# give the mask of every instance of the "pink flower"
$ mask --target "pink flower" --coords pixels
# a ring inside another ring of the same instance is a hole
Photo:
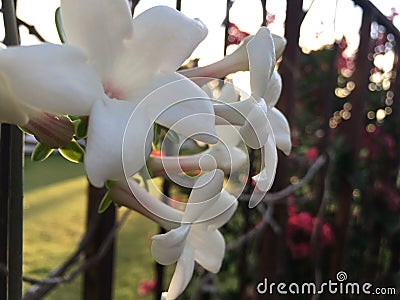
[[[312,217],[308,212],[304,212],[296,213],[294,209],[292,204],[289,211],[288,225],[287,226],[288,239],[287,243],[292,255],[293,259],[299,259],[309,255],[310,251],[310,246],[311,236],[313,232],[316,218]],[[320,237],[320,242],[323,248],[333,242],[333,235],[330,227],[328,223],[323,223],[321,228]]]
[[[152,292],[155,289],[156,285],[156,280],[154,279],[150,279],[152,280],[142,281],[139,283],[138,294],[141,296],[145,296]]]
[[[309,162],[311,163],[312,162],[316,159],[319,153],[318,148],[316,147],[312,147],[310,148],[309,148],[305,155],[305,159]]]
[[[233,23],[229,23],[228,28],[228,45],[238,45],[242,42],[244,38],[250,35],[249,33],[242,31]]]

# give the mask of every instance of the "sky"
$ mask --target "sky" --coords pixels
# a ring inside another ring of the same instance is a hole
[[[355,6],[351,0],[304,0],[303,8],[307,10],[312,2],[311,8],[302,27],[300,45],[312,49],[323,43],[332,43],[334,35],[338,37],[345,34],[348,39],[353,41],[356,48],[358,41],[358,31],[361,21],[361,10]],[[201,57],[200,64],[206,64],[222,58],[223,52],[224,28],[220,25],[224,19],[226,0],[182,0],[182,11],[190,17],[201,19],[209,29],[209,35],[194,53],[193,57]],[[38,31],[50,42],[59,43],[54,23],[54,11],[59,5],[59,0],[18,0],[17,15],[23,20],[35,26]],[[242,30],[254,35],[262,22],[261,5],[261,0],[235,0],[230,13],[230,20]],[[287,1],[277,0],[267,0],[267,10],[269,14],[275,15],[275,21],[269,27],[272,32],[280,35],[284,34],[283,26]],[[175,0],[141,0],[136,8],[135,15],[155,5],[164,5],[175,7]],[[391,8],[395,8],[400,14],[400,0],[373,0],[372,2],[386,15],[391,14]],[[22,35],[22,44],[28,45],[38,43],[37,39],[29,35],[24,28]],[[400,16],[394,19],[394,24],[400,28]],[[4,35],[4,31],[0,27],[0,37]],[[335,10],[337,19],[334,20]]]

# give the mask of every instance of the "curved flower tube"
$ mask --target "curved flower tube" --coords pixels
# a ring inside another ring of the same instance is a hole
[[[0,122],[10,123],[22,126],[26,130],[35,135],[38,140],[49,148],[61,148],[67,145],[72,139],[74,135],[74,129],[71,120],[64,115],[89,114],[93,102],[102,97],[103,89],[93,68],[87,64],[87,58],[78,48],[62,45],[43,44],[32,46],[11,47],[0,50]]]
[[[240,71],[249,71],[249,59],[247,49],[247,44],[255,37],[252,35],[246,37],[235,51],[216,62],[206,66],[182,70],[178,73],[190,78],[200,86],[201,86],[214,79],[223,78],[232,73]],[[274,45],[275,57],[277,58],[281,57],[286,45],[286,40],[280,36],[272,34],[272,37]]]
[[[33,117],[42,111],[57,114],[88,115],[92,105],[97,99],[102,99],[103,89],[94,70],[86,62],[87,58],[78,48],[61,45],[41,44],[43,45],[12,47],[0,50],[0,122],[24,125]]]
[[[215,273],[219,271],[225,251],[225,241],[218,229],[230,219],[237,207],[237,199],[222,189],[224,175],[221,170],[216,170],[200,176],[196,182],[190,196],[184,212],[177,210],[154,198],[149,194],[132,179],[129,183],[115,182],[110,189],[110,195],[114,202],[139,212],[170,231],[164,234],[154,236],[151,249],[154,257],[159,263],[167,265],[178,262],[165,299],[174,299],[180,295],[186,287],[192,277],[195,260],[207,270]]]
[[[149,154],[152,137],[152,126],[155,121],[167,127],[174,127],[174,131],[186,136],[192,136],[200,132],[195,137],[207,143],[215,143],[214,115],[211,103],[205,93],[189,80],[175,72],[178,68],[205,37],[208,31],[204,24],[197,20],[190,19],[174,9],[160,6],[149,9],[132,20],[126,0],[88,0],[83,2],[78,0],[61,0],[61,14],[68,44],[78,46],[87,53],[90,63],[96,71],[104,94],[92,103],[93,108],[90,114],[85,164],[89,180],[96,186],[102,186],[107,179],[117,179],[134,174],[142,168]]]

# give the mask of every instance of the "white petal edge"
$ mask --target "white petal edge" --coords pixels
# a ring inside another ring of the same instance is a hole
[[[269,107],[274,107],[277,103],[281,94],[282,90],[282,79],[279,73],[275,70],[274,70],[271,76],[271,77],[267,83],[265,91],[263,98]]]
[[[268,113],[267,113],[273,132],[275,138],[276,146],[287,155],[290,155],[292,145],[291,140],[290,129],[289,124],[285,116],[279,110],[274,107],[274,108],[268,110]]]
[[[226,224],[231,218],[237,208],[238,202],[236,198],[225,190],[222,190],[220,195],[218,201],[200,216],[199,220],[203,223],[195,224],[193,228],[197,228],[203,226],[206,230],[211,231],[219,228]]]
[[[196,222],[199,216],[200,216],[215,203],[218,199],[222,189],[224,178],[224,174],[221,170],[218,169],[202,175],[197,179],[192,190],[187,203],[183,218],[182,219],[182,224],[190,223]]]
[[[256,183],[256,188],[263,192],[267,192],[271,187],[274,181],[278,159],[276,145],[272,135],[270,135],[267,142],[263,148],[262,151],[264,166],[260,173],[252,178]],[[260,202],[262,198],[252,197],[249,202],[249,207],[252,208],[256,206]]]
[[[88,178],[93,185],[97,187],[103,186],[105,181],[109,179],[119,179],[130,176],[138,171],[145,165],[146,159],[150,152],[153,132],[151,123],[143,113],[136,113],[134,120],[131,116],[135,110],[135,105],[129,102],[114,100],[104,99],[95,103],[91,112],[89,120],[87,144],[85,158],[85,167]]]
[[[124,40],[131,37],[133,32],[132,21],[129,7],[126,0],[87,0],[83,1],[77,0],[61,0],[61,15],[64,29],[67,36],[67,43],[73,45],[77,46],[86,51],[96,69],[104,81],[114,66],[116,60],[121,54]]]
[[[140,54],[149,56],[149,61],[157,70],[175,72],[190,55],[200,43],[204,40],[208,33],[208,29],[204,23],[197,19],[192,19],[180,12],[167,6],[156,6],[140,14],[133,20],[135,45],[142,48]]]
[[[166,233],[153,236],[152,239],[151,249],[152,255],[157,262],[163,265],[169,265],[175,263],[183,253],[184,248],[186,244],[186,240],[190,229],[190,225],[183,225],[175,229],[172,229]]]
[[[286,39],[284,37],[273,34],[272,33],[272,37],[274,42],[276,59],[280,58],[282,55],[287,43]]]
[[[247,45],[248,56],[249,60],[250,78],[251,91],[253,98],[259,98],[264,96],[266,85],[271,75],[276,62],[275,55],[275,50],[273,40],[270,31],[265,27],[261,27],[257,33],[254,37]]]
[[[178,261],[176,265],[175,271],[171,280],[166,298],[168,300],[173,300],[177,298],[185,289],[189,283],[193,275],[194,265],[194,253],[193,249],[190,244],[186,244],[183,250],[183,252]]]
[[[269,134],[269,130],[267,114],[268,108],[262,98],[257,100],[250,112],[246,117],[245,123],[239,130],[240,133],[246,144],[253,149],[257,149],[263,146],[266,142],[268,138]]]
[[[188,237],[188,239],[192,246],[194,250],[194,259],[204,268],[212,273],[216,273],[220,270],[224,256],[225,252],[225,241],[223,236],[218,230],[208,231],[203,230],[193,227]]]

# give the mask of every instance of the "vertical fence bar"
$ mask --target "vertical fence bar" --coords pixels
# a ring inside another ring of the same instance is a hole
[[[3,179],[7,178],[7,173],[8,167],[3,165],[8,161],[2,149],[3,147],[3,143],[1,143],[0,150],[0,262],[4,268],[8,268],[8,259],[7,255],[8,243],[8,201],[7,197],[8,185],[8,181]],[[8,290],[7,285],[7,276],[6,272],[0,272],[0,299],[6,299]],[[6,138],[2,135],[0,138],[1,142]],[[3,128],[3,124],[0,129]]]
[[[114,227],[115,223],[116,214],[114,205],[112,205],[102,214],[98,214],[98,207],[102,199],[106,192],[106,188],[97,188],[89,184],[88,195],[87,222],[87,231],[93,230],[93,225],[95,232],[93,238],[85,249],[85,259],[87,260],[96,255],[98,252],[104,239]],[[102,259],[95,263],[85,271],[83,285],[83,299],[88,300],[108,300],[112,299],[113,276],[114,270],[114,240]]]
[[[8,279],[6,275],[1,277],[0,282],[0,299],[21,299],[22,295],[22,258],[23,214],[23,173],[22,169],[23,161],[23,142],[22,133],[17,126],[6,124],[1,124],[0,153],[0,215],[1,235],[0,239],[1,245],[0,259],[8,271]],[[15,2],[12,0],[4,0],[2,3],[4,24],[6,33],[4,41],[5,45],[19,45],[19,37],[15,13]]]
[[[224,21],[225,29],[225,33],[224,50],[224,56],[226,55],[226,51],[229,41],[228,42],[229,33],[230,13],[230,9],[233,3],[232,4],[232,0],[227,0],[226,7],[226,15]]]

